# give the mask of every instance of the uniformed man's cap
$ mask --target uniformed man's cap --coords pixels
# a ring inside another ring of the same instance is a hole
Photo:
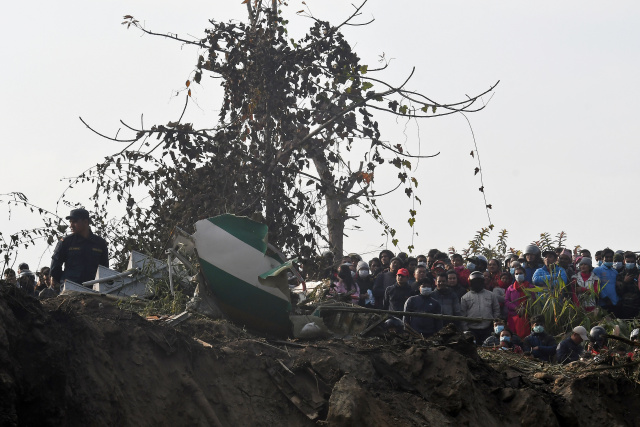
[[[89,212],[85,209],[81,208],[79,209],[75,209],[71,210],[70,215],[65,218],[68,220],[72,219],[77,220],[82,219],[86,219],[90,220]]]

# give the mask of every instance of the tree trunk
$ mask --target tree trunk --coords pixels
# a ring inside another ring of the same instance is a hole
[[[313,161],[322,183],[326,189],[325,194],[328,236],[330,248],[336,258],[343,256],[344,229],[346,218],[346,210],[343,206],[344,196],[336,191],[334,178],[330,172],[327,161],[324,157],[314,156]]]

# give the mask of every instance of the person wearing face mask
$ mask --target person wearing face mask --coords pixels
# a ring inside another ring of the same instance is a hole
[[[616,284],[618,272],[613,267],[614,252],[609,248],[607,248],[602,251],[603,265],[595,268],[593,271],[600,279],[599,305],[610,311],[613,311],[618,303],[618,297],[615,284]]]
[[[592,261],[589,257],[583,257],[578,264],[579,272],[574,275],[571,280],[572,298],[576,306],[581,306],[588,312],[594,311],[596,308],[596,300],[599,294],[600,286],[600,278],[593,272]]]
[[[407,314],[413,312],[422,313],[441,314],[441,308],[439,303],[430,296],[432,292],[426,283],[420,287],[420,295],[410,297],[405,301],[404,310]],[[426,338],[438,332],[443,326],[441,319],[424,317],[417,317],[406,314],[404,317],[404,323],[410,326],[411,328],[420,333]]]
[[[554,338],[545,332],[544,322],[544,318],[541,314],[533,317],[531,322],[532,324],[531,334],[523,339],[523,349],[525,353],[529,353],[534,357],[542,361],[551,362],[556,353],[557,344]]]
[[[408,270],[404,268],[400,268],[397,272],[396,279],[396,284],[387,288],[385,291],[383,302],[383,310],[399,311],[403,311],[406,302],[408,298],[414,295],[412,289],[408,284],[409,274]]]
[[[383,308],[383,302],[386,290],[397,283],[397,273],[399,269],[403,267],[402,262],[399,258],[395,257],[390,260],[389,267],[389,271],[378,275],[373,286],[372,292],[376,302],[376,308]]]
[[[619,297],[619,302],[616,313],[616,317],[627,319],[636,317],[640,309],[640,290],[638,287],[638,281],[639,271],[636,265],[636,254],[630,251],[624,252],[624,267],[622,272],[618,274],[616,284],[616,291]]]
[[[361,293],[360,300],[360,305],[366,307],[373,308],[374,306],[375,299],[372,292],[373,284],[373,279],[370,273],[369,266],[366,262],[360,260],[357,264],[357,274],[355,279]]]
[[[503,351],[508,351],[520,354],[524,352],[521,347],[513,342],[513,338],[512,334],[508,329],[504,329],[500,335],[500,344],[499,349]]]
[[[600,250],[595,252],[594,257],[596,263],[598,267],[602,265],[603,264],[602,253],[603,251]]]
[[[515,270],[517,267],[521,267],[523,265],[517,260],[513,260],[515,261],[511,261],[509,271],[512,276],[515,277]],[[526,276],[526,271],[525,274]]]
[[[613,263],[613,267],[618,273],[619,275],[624,269],[624,251],[623,251],[618,250],[614,255]]]
[[[448,285],[448,277],[447,273],[440,273],[436,279],[436,290],[431,294],[431,298],[435,299],[440,305],[442,314],[456,316],[461,316],[460,302],[458,297]],[[450,323],[454,323],[459,329],[461,326],[460,322],[456,321],[448,320],[443,322],[444,326]]]
[[[340,265],[338,272],[338,281],[335,283],[330,292],[339,297],[343,297],[350,296],[350,301],[354,304],[358,304],[360,299],[360,291],[358,285],[352,275],[352,271],[349,265],[345,264]]]
[[[500,339],[502,332],[506,329],[504,320],[500,319],[495,319],[493,323],[493,332],[485,340],[482,344],[483,347],[496,347],[496,348],[500,346]],[[511,342],[517,345],[521,346],[522,344],[521,338],[509,330],[511,338]]]
[[[479,271],[475,271],[469,275],[470,283],[470,292],[467,292],[461,299],[461,312],[464,317],[470,317],[490,319],[495,319],[500,317],[500,306],[496,294],[490,292],[485,289],[485,283],[483,274]],[[462,325],[464,330],[469,330],[475,337],[477,343],[483,343],[486,338],[490,335],[493,329],[491,320],[486,320],[481,322],[466,322]]]
[[[510,329],[520,336],[525,336],[529,334],[530,329],[529,322],[526,311],[528,303],[533,302],[534,295],[525,291],[525,289],[534,287],[531,283],[527,282],[525,276],[525,270],[522,266],[515,269],[515,281],[510,285],[505,294],[505,306],[507,309],[507,323]]]

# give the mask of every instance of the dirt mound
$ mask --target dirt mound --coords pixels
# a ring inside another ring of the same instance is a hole
[[[150,322],[99,296],[64,296],[42,303],[6,287],[0,291],[0,425],[225,425],[289,426],[316,425],[319,419],[331,425],[392,425],[401,426],[448,425],[496,426],[511,425],[638,425],[640,394],[632,380],[607,373],[537,378],[532,373],[516,369],[496,369],[479,357],[475,349],[454,329],[445,330],[428,342],[397,337],[299,342],[268,340],[229,323],[193,317],[174,328],[155,322]]]

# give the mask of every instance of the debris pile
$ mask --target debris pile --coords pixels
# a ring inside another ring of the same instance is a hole
[[[224,320],[212,320],[196,315],[177,322],[151,321],[118,307],[115,301],[96,294],[66,295],[41,302],[22,294],[14,288],[0,289],[0,376],[1,380],[0,425],[208,425],[221,426],[244,425],[316,425],[319,421],[332,425],[393,425],[400,426],[455,425],[493,426],[518,425],[638,425],[640,421],[640,393],[631,371],[625,374],[616,371],[584,372],[537,366],[519,356],[478,351],[454,328],[446,328],[429,340],[397,335],[357,336],[301,341],[284,340],[255,334]]]

